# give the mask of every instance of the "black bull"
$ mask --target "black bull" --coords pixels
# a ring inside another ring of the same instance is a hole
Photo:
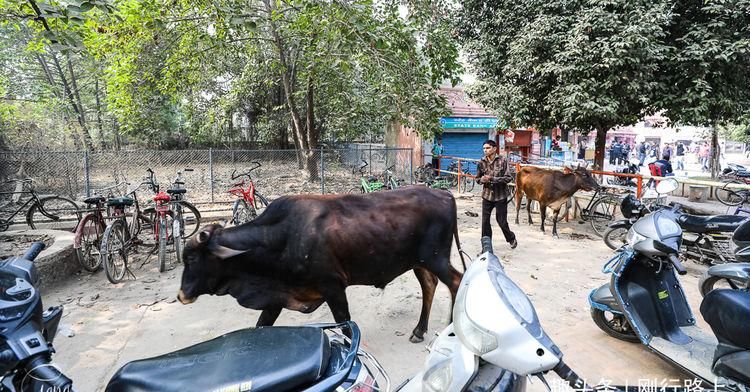
[[[178,300],[184,304],[191,303],[201,294],[232,295],[241,306],[262,311],[257,326],[273,325],[283,308],[307,313],[314,312],[324,301],[328,304],[336,322],[351,320],[345,289],[351,285],[369,285],[382,288],[401,274],[413,269],[422,289],[422,307],[419,321],[409,340],[419,343],[427,329],[430,310],[438,279],[448,286],[454,302],[462,274],[450,265],[451,241],[454,236],[458,248],[457,209],[453,196],[448,192],[419,187],[361,195],[302,195],[282,197],[271,203],[263,214],[250,223],[230,228],[213,225],[206,226],[186,244],[183,260],[184,268]]]

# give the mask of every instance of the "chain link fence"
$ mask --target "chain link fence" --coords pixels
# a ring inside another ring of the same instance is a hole
[[[157,150],[93,152],[74,151],[62,152],[40,152],[0,151],[0,180],[32,178],[36,190],[41,193],[54,193],[81,200],[101,189],[123,182],[129,182],[132,187],[142,182],[147,175],[147,168],[152,168],[161,187],[169,186],[175,178],[177,171],[181,171],[190,200],[196,204],[212,204],[214,208],[229,207],[234,199],[227,191],[241,179],[233,180],[231,175],[242,173],[259,163],[260,167],[252,171],[251,175],[258,192],[272,200],[283,195],[306,193],[342,193],[359,185],[361,174],[379,176],[387,169],[406,183],[413,183],[412,148],[388,148],[376,145],[350,144],[343,148],[307,150]]]

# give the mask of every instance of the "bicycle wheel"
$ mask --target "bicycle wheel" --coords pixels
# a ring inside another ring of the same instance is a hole
[[[80,223],[81,237],[81,243],[79,248],[76,248],[76,254],[80,264],[83,269],[92,273],[98,270],[101,266],[101,240],[104,226],[97,215],[93,214],[87,214]]]
[[[730,184],[745,184],[738,180],[730,180],[724,185],[720,188],[716,188],[716,197],[718,201],[725,205],[730,206],[736,206],[741,204],[747,195],[750,191],[734,188],[730,188]]]
[[[622,227],[615,228],[608,228],[604,234],[603,239],[606,245],[611,249],[616,250],[620,248],[627,243],[626,237],[629,229]]]
[[[234,225],[240,225],[248,222],[254,219],[257,215],[256,210],[252,207],[243,199],[239,199],[235,201],[233,206],[232,221]]]
[[[187,239],[193,235],[199,230],[201,221],[201,215],[196,207],[187,201],[182,200],[178,201],[180,209],[181,219],[181,236],[183,239]]]
[[[184,240],[178,233],[183,232],[181,221],[181,219],[174,219],[172,222],[172,236],[174,245],[175,253],[176,258],[178,263],[182,262],[182,252],[184,244],[183,242]]]
[[[612,196],[605,196],[595,201],[588,212],[588,219],[590,220],[592,227],[598,236],[602,237],[608,228],[608,225],[614,220],[621,216],[619,211],[620,201],[618,197]]]
[[[165,215],[158,218],[157,230],[158,252],[159,272],[164,272],[166,269],[166,251],[168,239],[168,227],[170,227],[167,221],[167,216]]]
[[[254,193],[254,198],[256,214],[259,215],[263,213],[267,207],[269,203],[267,199],[264,196],[257,192]]]
[[[363,188],[361,186],[359,187],[353,187],[349,189],[348,189],[346,193],[351,194],[358,194],[365,193]]]
[[[49,196],[41,199],[30,208],[27,214],[27,222],[32,229],[46,229],[55,230],[74,231],[82,216],[81,212],[75,202],[67,198],[59,196]]]
[[[102,263],[105,274],[108,280],[114,284],[121,282],[125,275],[127,268],[127,264],[128,250],[129,246],[127,229],[122,219],[117,219],[105,229],[101,245]]]
[[[132,219],[131,228],[131,238],[134,238],[133,243],[141,248],[140,251],[150,254],[154,253],[158,245],[156,234],[156,212],[154,208],[149,208],[138,214]],[[171,214],[171,210],[167,213]]]

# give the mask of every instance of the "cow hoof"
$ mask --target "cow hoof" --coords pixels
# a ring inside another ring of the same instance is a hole
[[[411,343],[420,343],[424,341],[423,333],[421,336],[419,336],[415,333],[413,333],[409,339]]]
[[[553,238],[558,239],[559,239],[559,237],[557,233],[553,233]]]

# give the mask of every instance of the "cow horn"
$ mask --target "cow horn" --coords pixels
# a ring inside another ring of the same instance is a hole
[[[222,245],[218,245],[216,248],[211,250],[212,253],[221,259],[225,259],[233,257],[243,253],[247,252],[247,250],[240,250],[232,249]]]

